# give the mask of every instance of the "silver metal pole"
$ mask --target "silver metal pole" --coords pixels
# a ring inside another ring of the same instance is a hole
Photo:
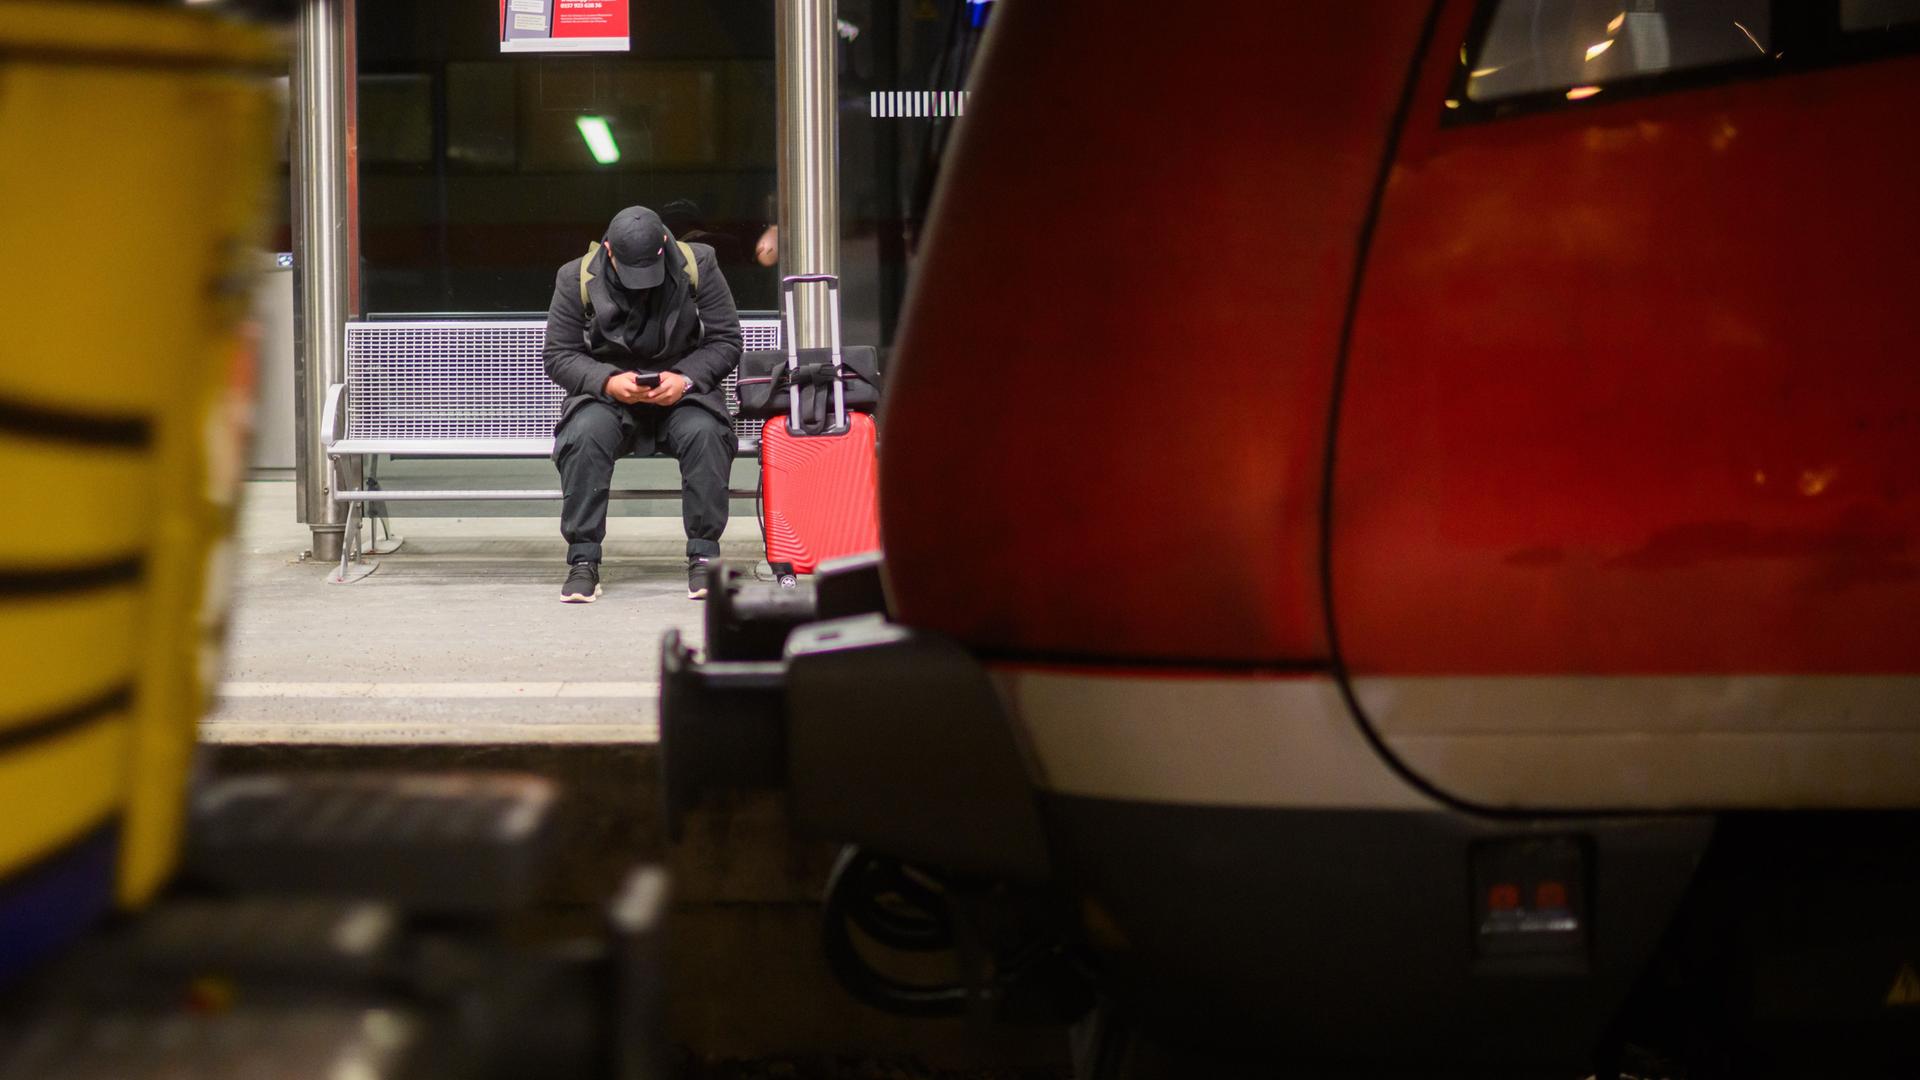
[[[298,24],[292,88],[294,218],[293,233],[296,316],[295,379],[296,493],[300,521],[311,526],[313,557],[322,561],[340,557],[346,509],[331,497],[327,460],[319,443],[322,412],[330,385],[345,380],[344,323],[348,314],[347,155],[345,6],[353,0],[303,0]]]
[[[804,274],[838,274],[840,264],[835,0],[777,0],[777,58],[779,149],[779,260],[782,277]],[[801,348],[824,347],[829,344],[827,289],[808,285],[797,295],[796,338]]]

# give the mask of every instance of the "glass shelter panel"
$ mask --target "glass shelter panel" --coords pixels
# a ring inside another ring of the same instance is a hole
[[[985,35],[994,4],[969,0],[840,0],[838,57],[842,265],[847,339],[857,343],[892,344],[944,153],[965,116],[969,72]],[[1017,230],[1017,213],[990,227]]]
[[[725,3],[635,5],[629,53],[501,54],[493,8],[459,0],[383,0],[356,5],[362,313],[544,312],[558,266],[583,251],[618,210],[635,203],[655,208],[681,238],[712,244],[741,309],[774,308],[776,272],[754,260],[754,245],[776,216],[774,19],[766,5]]]

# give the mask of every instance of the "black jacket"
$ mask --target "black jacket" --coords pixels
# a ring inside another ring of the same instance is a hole
[[[579,278],[580,259],[571,260],[559,269],[547,320],[543,357],[546,374],[569,394],[561,413],[562,422],[586,400],[612,401],[603,388],[610,377],[624,370],[669,370],[692,379],[692,390],[682,403],[703,407],[725,422],[732,422],[724,401],[723,380],[737,366],[743,345],[739,317],[729,288],[710,246],[693,242],[691,246],[700,273],[696,299],[704,333],[686,352],[664,364],[636,364],[624,350],[603,349],[600,356],[587,351]]]

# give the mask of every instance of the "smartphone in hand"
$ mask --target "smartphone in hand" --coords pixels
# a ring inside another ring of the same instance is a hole
[[[662,372],[633,372],[640,386],[649,389],[657,389],[662,381]]]

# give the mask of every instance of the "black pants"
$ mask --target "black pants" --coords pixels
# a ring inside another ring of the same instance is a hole
[[[689,556],[717,557],[729,512],[728,489],[736,442],[730,427],[701,406],[688,403],[666,408],[648,405],[624,406],[589,400],[566,418],[556,433],[554,459],[560,475],[563,494],[562,532],[569,545],[568,562],[601,561],[611,482],[616,461],[639,447],[664,449],[678,460],[682,479],[683,516]]]

